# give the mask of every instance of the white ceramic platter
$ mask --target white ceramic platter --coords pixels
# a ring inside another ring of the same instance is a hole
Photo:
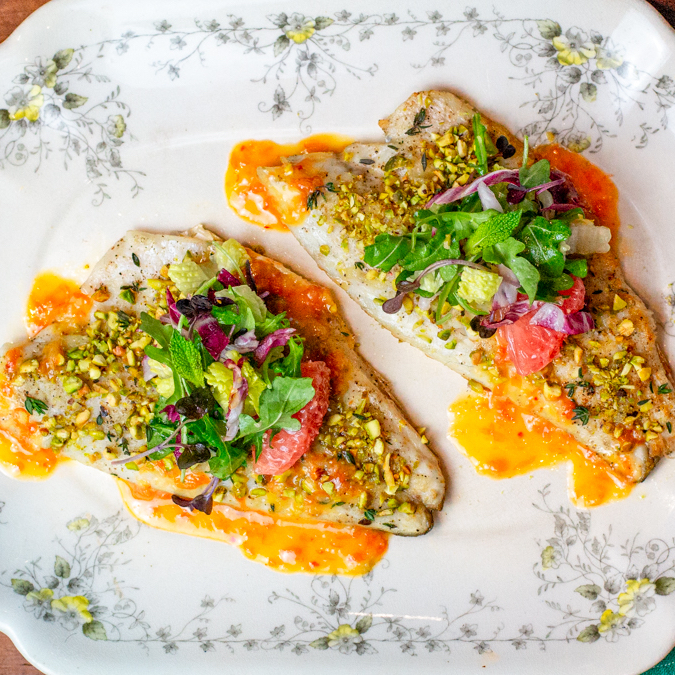
[[[229,151],[236,141],[252,137],[291,141],[313,132],[338,132],[360,139],[380,139],[377,122],[415,90],[446,86],[468,97],[491,116],[539,141],[548,130],[613,174],[620,190],[623,231],[620,247],[627,276],[659,316],[671,362],[675,352],[672,287],[675,276],[672,104],[675,100],[675,38],[661,18],[648,5],[630,0],[477,0],[470,3],[335,0],[281,3],[215,1],[55,0],[36,13],[0,47],[0,343],[22,338],[25,300],[36,272],[49,268],[78,279],[127,228],[177,232],[201,222],[245,242],[264,245],[267,252],[313,280],[330,284],[288,233],[266,232],[238,220],[226,204],[222,187]],[[432,533],[418,539],[392,539],[386,560],[364,579],[280,575],[245,559],[235,547],[156,531],[136,523],[124,509],[113,480],[81,466],[65,465],[49,481],[29,483],[0,476],[0,625],[31,661],[48,674],[344,672],[507,673],[638,674],[661,659],[675,643],[675,595],[665,596],[675,575],[675,465],[667,460],[624,501],[591,512],[574,510],[567,500],[565,468],[500,482],[480,477],[446,437],[448,404],[466,387],[461,378],[396,340],[335,288],[345,315],[358,335],[362,354],[387,377],[415,423],[425,427],[450,476],[449,497]],[[75,600],[51,607],[51,598],[87,598],[91,622]],[[636,590],[626,586],[630,579],[649,579]]]

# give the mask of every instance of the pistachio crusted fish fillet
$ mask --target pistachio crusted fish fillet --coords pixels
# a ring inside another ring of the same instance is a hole
[[[0,430],[26,445],[45,445],[84,464],[135,483],[191,500],[218,484],[205,458],[181,474],[172,451],[159,460],[147,456],[147,447],[154,428],[158,391],[167,386],[167,380],[150,375],[143,351],[153,341],[141,328],[141,312],[159,317],[167,313],[166,290],[179,297],[167,267],[188,259],[190,269],[213,274],[214,243],[203,238],[130,232],[103,257],[81,289],[94,298],[90,324],[83,327],[54,324],[42,330],[34,339],[7,352],[2,361],[3,392],[0,402]],[[236,507],[272,511],[282,517],[298,516],[345,524],[360,523],[401,535],[420,535],[433,527],[432,511],[441,509],[446,485],[437,460],[393,400],[384,393],[379,377],[353,350],[353,340],[328,291],[301,278],[277,262],[235,244],[250,263],[250,282],[265,299],[268,322],[284,310],[292,326],[304,340],[304,362],[324,362],[330,371],[328,409],[313,444],[300,460],[279,476],[255,475],[251,458],[213,490],[215,501]],[[34,402],[29,420],[24,410],[29,396]],[[257,380],[249,376],[249,392],[254,390]],[[248,397],[243,412],[250,411]],[[211,389],[218,399],[217,387]]]
[[[481,161],[476,152],[472,122],[477,110],[448,91],[417,92],[379,124],[387,137],[382,144],[354,143],[339,154],[319,153],[295,157],[285,166],[260,169],[258,174],[279,210],[296,208],[307,196],[301,187],[310,177],[316,186],[308,201],[309,213],[304,222],[290,230],[319,266],[373,317],[394,334],[470,380],[500,392],[568,432],[609,465],[615,474],[627,484],[644,480],[659,458],[675,449],[672,424],[675,401],[669,365],[657,346],[655,321],[650,311],[625,281],[616,255],[603,245],[593,250],[606,250],[586,257],[585,310],[591,314],[595,328],[580,334],[567,336],[556,359],[541,371],[521,378],[504,358],[504,346],[493,336],[483,338],[469,325],[473,315],[463,307],[443,308],[444,320],[438,325],[433,302],[411,293],[403,299],[403,310],[386,314],[381,305],[395,294],[398,265],[386,271],[364,264],[364,252],[379,234],[401,235],[412,232],[415,212],[426,205],[432,195],[450,187],[469,186],[478,176],[476,168]],[[503,127],[482,116],[490,141],[497,143],[489,170],[514,169],[522,164],[524,145]],[[588,219],[576,224],[588,234]]]

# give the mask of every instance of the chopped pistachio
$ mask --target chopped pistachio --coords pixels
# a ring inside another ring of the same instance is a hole
[[[380,422],[376,419],[371,419],[363,426],[371,439],[375,439],[379,437],[381,433]]]
[[[612,308],[615,313],[625,308],[627,304],[618,294],[614,294],[613,306]]]
[[[619,323],[618,330],[619,334],[626,337],[631,336],[634,332],[635,328],[633,322],[629,319],[625,319]]]
[[[82,382],[79,377],[75,376],[67,376],[63,378],[63,386],[66,393],[69,394],[75,393],[77,391],[82,387]]]

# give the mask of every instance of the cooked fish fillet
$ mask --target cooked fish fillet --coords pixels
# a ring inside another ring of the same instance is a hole
[[[391,399],[383,391],[378,375],[355,353],[350,333],[327,291],[307,281],[276,262],[250,251],[253,275],[260,292],[269,291],[267,302],[285,311],[306,342],[306,356],[327,361],[331,370],[331,410],[353,411],[365,398],[367,409],[379,423],[388,454],[412,473],[406,487],[397,491],[394,501],[403,508],[387,508],[382,504],[393,497],[384,481],[369,482],[330,503],[284,496],[285,483],[270,481],[266,495],[239,499],[229,489],[220,500],[232,506],[274,511],[279,516],[305,516],[338,523],[360,523],[402,535],[420,535],[433,527],[432,511],[441,508],[446,486],[437,459]],[[111,463],[123,445],[132,455],[145,449],[145,435],[133,434],[135,404],[158,400],[151,380],[147,387],[138,368],[121,367],[114,373],[110,364],[99,379],[88,383],[89,392],[65,393],[63,376],[49,372],[50,358],[89,343],[93,337],[84,330],[56,323],[42,330],[33,340],[6,353],[2,370],[6,384],[0,407],[0,430],[26,443],[47,444],[64,429],[70,432],[70,439],[61,447],[61,453],[84,464],[137,484],[191,498],[204,491],[204,464],[188,470],[184,481],[163,467],[163,461],[139,463],[139,470]],[[106,301],[94,302],[89,329],[104,316],[121,308],[132,320],[143,311],[153,311],[157,304],[156,292],[146,283],[148,279],[160,279],[163,266],[180,261],[188,251],[198,259],[209,254],[209,242],[199,238],[130,232],[110,249],[93,270],[81,290]],[[319,467],[358,484],[345,470],[355,471],[348,460],[327,451],[319,440],[328,430],[326,421],[313,447],[293,469],[286,481],[312,478],[311,470]],[[31,420],[45,435],[33,434],[26,439],[25,426],[19,426],[27,396],[43,401],[49,407],[45,416],[33,414]],[[294,311],[288,290],[316,300],[312,316]],[[121,289],[139,281],[142,288],[133,307],[118,298]],[[243,476],[255,487],[253,471],[248,467]],[[372,521],[364,518],[364,509],[371,509]],[[367,505],[358,499],[361,492],[367,493]],[[33,371],[17,365],[35,363]],[[135,254],[141,266],[136,265],[131,254]]]
[[[385,328],[468,379],[475,380],[491,390],[497,390],[573,435],[579,442],[609,464],[616,476],[626,484],[643,480],[659,458],[675,449],[671,423],[675,402],[669,366],[657,347],[655,322],[651,313],[625,280],[614,252],[589,257],[589,274],[585,281],[588,307],[597,322],[595,331],[567,339],[561,354],[542,374],[520,379],[511,369],[507,380],[484,360],[472,358],[478,352],[491,358],[500,355],[496,339],[482,339],[468,326],[464,311],[457,309],[441,329],[421,307],[388,315],[381,308],[382,301],[393,296],[397,268],[386,274],[368,269],[362,262],[364,248],[379,231],[403,233],[408,212],[392,215],[391,206],[381,206],[377,198],[391,194],[399,183],[423,192],[432,180],[438,166],[426,156],[430,147],[438,149],[453,127],[463,140],[456,141],[455,152],[464,157],[471,143],[471,120],[476,110],[463,100],[444,90],[415,93],[381,124],[387,140],[380,144],[355,143],[339,154],[319,153],[295,157],[285,166],[259,169],[259,176],[282,213],[307,197],[297,182],[298,177],[311,178],[317,187],[316,204],[302,223],[290,230],[323,270]],[[522,164],[523,144],[503,127],[481,116],[493,140],[503,135],[514,148],[513,156],[499,163],[512,169]],[[543,382],[573,391],[571,402],[564,393],[558,400],[547,400],[543,390]],[[589,422],[573,421],[572,407],[585,405],[591,413]],[[580,366],[593,382],[594,387],[570,387],[579,380]],[[627,303],[624,309],[612,311],[615,294]],[[640,394],[637,402],[619,385],[624,384]],[[370,228],[358,228],[359,213]],[[447,330],[451,330],[453,349],[448,349]]]

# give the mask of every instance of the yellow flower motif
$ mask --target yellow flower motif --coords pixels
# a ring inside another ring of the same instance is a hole
[[[653,597],[657,587],[648,578],[644,578],[639,580],[633,579],[626,580],[626,592],[619,595],[617,599],[619,606],[619,614],[623,616],[630,617],[636,615],[643,616],[651,611],[655,606],[655,601]]]
[[[44,103],[44,98],[41,92],[41,87],[36,85],[32,87],[27,96],[23,97],[16,109],[10,113],[10,119],[17,120],[25,118],[34,123],[39,117],[40,109]]]
[[[618,613],[613,612],[610,608],[603,612],[600,619],[600,623],[598,627],[598,632],[602,634],[613,631],[621,627],[625,620],[625,617]]]
[[[552,38],[552,44],[558,53],[557,58],[560,64],[567,66],[584,64],[591,58],[596,57],[596,45],[591,42],[585,41],[580,33],[571,33],[568,31],[567,35],[562,35]]]
[[[573,152],[580,153],[587,149],[591,144],[591,140],[590,136],[586,136],[578,135],[579,136],[570,137],[566,144],[569,150]]]
[[[51,601],[51,608],[62,612],[66,614],[76,615],[83,619],[86,624],[90,622],[94,619],[89,611],[88,612],[89,601],[85,596],[64,596],[64,597]]]
[[[600,69],[615,69],[620,67],[624,61],[623,57],[618,53],[607,49],[599,48],[597,52],[597,67]]]
[[[291,16],[288,23],[284,28],[284,32],[287,38],[298,44],[304,43],[307,40],[315,33],[315,21],[312,19],[296,13]]]
[[[51,89],[56,85],[58,67],[54,61],[50,59],[44,67],[39,70],[37,77],[42,80],[43,84],[41,85]]]
[[[333,647],[352,640],[360,635],[359,631],[347,624],[342,624],[334,631],[327,635],[328,643],[329,647]]]
[[[26,599],[31,601],[37,605],[41,605],[49,602],[50,604],[53,597],[53,590],[46,588],[44,588],[39,591],[31,591],[26,595]]]

